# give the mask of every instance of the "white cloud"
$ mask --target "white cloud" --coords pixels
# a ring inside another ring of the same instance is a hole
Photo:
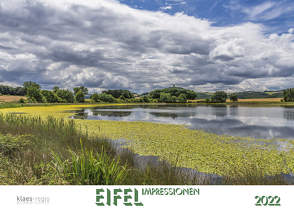
[[[294,4],[282,1],[268,1],[255,6],[251,6],[247,7],[243,6],[239,3],[235,1],[233,1],[229,4],[224,7],[232,10],[239,11],[246,15],[246,19],[252,21],[265,21],[272,20],[281,16],[284,15],[293,13],[294,9]]]
[[[265,2],[261,4],[251,8],[244,8],[243,11],[245,13],[248,15],[249,19],[252,19],[253,20],[260,15],[266,13],[264,12],[268,11],[277,5],[277,3],[269,1],[270,2]]]
[[[172,6],[171,5],[167,5],[169,6],[160,7],[161,10],[171,10],[172,8]]]
[[[0,17],[0,82],[6,82],[18,84],[28,80],[36,81],[45,86],[61,85],[69,88],[79,85],[85,85],[93,90],[108,88],[128,88],[142,92],[159,87],[165,87],[175,84],[193,89],[204,90],[229,89],[261,89],[278,88],[277,83],[285,82],[281,86],[290,86],[294,73],[294,63],[292,58],[294,54],[294,35],[290,29],[288,34],[281,35],[275,34],[264,36],[264,26],[251,23],[228,27],[213,27],[209,21],[187,16],[183,14],[177,14],[173,16],[159,12],[152,12],[132,9],[115,1],[103,0],[96,1],[90,0],[81,1],[73,0],[1,0]],[[255,10],[255,15],[261,15],[272,7],[265,5]]]

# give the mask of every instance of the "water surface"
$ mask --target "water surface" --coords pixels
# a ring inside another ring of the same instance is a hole
[[[100,120],[131,121],[143,121],[185,125],[189,128],[195,129],[199,129],[218,134],[227,135],[246,137],[263,138],[277,138],[294,139],[294,107],[256,107],[234,106],[204,106],[182,105],[159,105],[157,106],[108,106],[92,108],[88,108],[77,111],[73,118],[79,119]]]

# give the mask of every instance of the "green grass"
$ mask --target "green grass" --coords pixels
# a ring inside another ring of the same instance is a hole
[[[4,102],[6,103],[0,103],[0,109],[11,108],[15,108],[24,106],[22,105],[24,104],[14,103],[8,103]]]
[[[57,174],[58,170],[62,169],[61,163],[59,167],[53,166],[53,162],[59,158],[70,163],[74,163],[73,158],[73,154],[80,158],[84,157],[84,161],[89,161],[88,152],[99,151],[102,155],[106,154],[113,155],[114,153],[110,143],[104,140],[92,139],[88,139],[87,135],[82,135],[75,125],[73,121],[68,121],[60,120],[50,117],[43,121],[39,116],[33,118],[11,114],[4,115],[0,113],[0,144],[1,164],[0,171],[2,174],[2,179],[0,183],[5,184],[73,184],[72,180],[70,180],[64,175]],[[112,162],[113,165],[117,160],[110,161],[97,158],[106,168],[111,168],[110,163],[105,162]],[[112,174],[110,169],[110,174],[103,176],[98,184],[104,184],[105,181],[111,183],[108,176]],[[83,181],[79,183],[77,181],[74,184],[88,184]],[[81,148],[81,140],[83,143],[83,148]]]
[[[254,164],[254,168],[248,165],[240,173],[238,168],[232,167],[231,171],[235,173],[230,176],[225,176],[222,181],[215,181],[213,177],[209,176],[204,176],[193,171],[176,167],[180,158],[173,163],[169,163],[165,161],[160,161],[156,164],[149,163],[144,168],[135,166],[135,160],[136,156],[132,151],[125,149],[119,150],[111,144],[110,140],[90,136],[80,130],[81,126],[71,120],[58,119],[51,117],[44,119],[40,117],[30,117],[26,115],[8,114],[0,114],[0,184],[79,184],[83,185],[138,184],[161,184],[166,185],[189,184],[285,184],[286,182],[277,175],[270,178],[263,175],[264,171]]]
[[[79,184],[83,185],[85,184],[92,185],[99,184],[112,185],[116,185],[124,182],[127,175],[126,166],[124,165],[120,165],[119,162],[112,158],[107,154],[103,151],[94,153],[93,150],[89,150],[85,149],[81,145],[81,152],[77,153],[71,150],[68,150],[70,154],[70,159],[65,159],[54,153],[52,153],[53,159],[51,166],[54,170],[54,171],[58,173],[59,177],[63,178],[67,181],[74,185]]]

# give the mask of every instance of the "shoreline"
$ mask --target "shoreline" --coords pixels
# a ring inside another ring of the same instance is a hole
[[[177,167],[183,167],[195,169],[201,172],[223,175],[227,175],[231,168],[238,168],[242,164],[252,164],[258,163],[267,175],[272,175],[282,173],[294,172],[294,167],[280,165],[285,163],[290,164],[294,155],[294,151],[292,147],[288,152],[282,152],[277,150],[274,145],[269,144],[269,140],[264,139],[265,144],[263,145],[252,143],[256,139],[227,136],[210,133],[200,130],[195,130],[189,129],[182,125],[170,124],[163,124],[148,122],[134,122],[116,121],[94,120],[82,120],[76,119],[75,122],[79,125],[82,132],[97,137],[115,140],[123,138],[132,142],[126,147],[135,153],[144,156],[158,156],[161,160],[165,160]],[[69,120],[72,115],[69,111],[87,107],[102,106],[113,106],[113,104],[93,104],[91,105],[65,105],[43,106],[33,106],[17,108],[0,109],[0,112],[7,113],[25,113],[30,116],[40,117],[44,119],[50,116],[61,119]],[[249,145],[235,141],[241,140],[249,143]],[[129,104],[114,104],[117,105],[131,105]]]

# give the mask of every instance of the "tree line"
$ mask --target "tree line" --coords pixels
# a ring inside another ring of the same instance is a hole
[[[231,102],[238,102],[238,95],[235,93],[228,94],[224,91],[217,91],[210,97],[212,98],[208,98],[204,101],[207,103],[226,103],[227,99],[229,98]]]
[[[169,87],[171,88],[160,89],[154,90],[150,92],[142,94],[140,96],[127,90],[112,90],[104,91],[100,94],[96,93],[91,96],[91,99],[95,102],[118,102],[141,103],[155,103],[159,102],[170,103],[186,103],[188,99],[195,99],[197,96],[196,92],[182,88],[176,87]]]
[[[10,95],[25,96],[26,94],[25,89],[22,87],[13,87],[4,85],[0,85],[0,95]]]
[[[174,86],[172,87],[162,89],[158,89],[139,95],[128,90],[118,89],[120,90],[105,90],[100,93],[96,93],[89,95],[88,89],[83,86],[79,86],[72,89],[74,90],[62,89],[55,85],[51,90],[42,90],[40,84],[30,81],[26,81],[28,82],[24,82],[23,86],[14,88],[9,86],[0,85],[0,93],[4,95],[15,95],[26,96],[27,98],[26,102],[33,103],[82,103],[86,101],[85,97],[90,95],[90,100],[87,102],[98,103],[100,102],[105,103],[158,103],[156,102],[165,103],[187,103],[188,100],[193,100],[197,98],[197,93],[192,90],[190,90]],[[228,95],[225,91],[217,91],[210,98],[205,100],[204,102],[211,103],[225,103],[228,97],[233,102],[238,102],[238,97],[236,93]],[[21,98],[20,102],[25,102],[25,100]]]
[[[51,90],[42,90],[39,84],[36,83],[31,81],[30,81],[23,83],[23,87],[26,93],[27,101],[27,102],[34,103],[72,103],[76,102],[80,103],[85,102],[85,96],[88,92],[88,89],[82,86],[74,88],[73,92],[67,89],[61,89],[57,86],[53,87],[53,89]]]
[[[128,90],[107,90],[100,93],[95,93],[90,96],[90,101],[96,103],[96,102],[117,103],[154,103],[158,102],[167,103],[185,103],[189,100],[193,100],[197,98],[197,93],[191,90],[173,86],[165,89],[157,89],[150,92],[139,95]],[[66,89],[62,89],[56,86],[51,90],[42,90],[39,84],[31,81],[25,82],[22,87],[13,87],[5,85],[0,85],[0,95],[8,95],[27,96],[27,102],[36,103],[75,103],[73,102],[81,103],[85,102],[85,96],[88,95],[88,89],[83,86],[73,88],[73,91]],[[239,95],[236,93],[228,94],[224,91],[217,91],[209,98],[205,99],[205,103],[225,103],[228,98],[233,102],[237,102]],[[294,102],[294,88],[283,90],[283,102]],[[20,102],[25,102],[22,98]]]

